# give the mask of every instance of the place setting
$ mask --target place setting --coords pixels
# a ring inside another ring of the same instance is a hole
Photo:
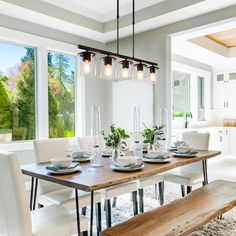
[[[171,161],[171,156],[169,152],[167,150],[163,149],[164,150],[161,150],[149,152],[143,155],[143,159],[141,159],[145,162],[150,163],[167,163]]]
[[[78,163],[73,162],[73,158],[69,158],[63,157],[65,158],[54,158],[50,160],[51,163],[45,167],[48,172],[49,173],[55,175],[60,175],[71,174],[76,172],[81,171],[81,168]]]
[[[179,146],[176,151],[173,152],[173,156],[177,157],[181,157],[192,158],[197,156],[198,152],[196,151],[190,146],[186,144],[183,144]]]

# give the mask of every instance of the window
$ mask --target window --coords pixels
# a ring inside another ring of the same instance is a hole
[[[48,53],[48,84],[49,112],[48,116],[49,122],[49,138],[66,137],[70,137],[74,136],[75,130],[75,65],[76,57],[59,53],[50,51]]]
[[[205,120],[204,110],[205,108],[205,96],[204,98],[205,90],[205,84],[204,77],[199,77],[197,78],[198,82],[198,120]]]
[[[185,113],[189,112],[190,110],[190,74],[178,71],[173,71],[173,77],[172,75],[173,81],[173,91],[172,89],[173,97],[173,108],[174,116],[177,117],[181,117],[185,115]]]
[[[35,138],[35,84],[35,49],[30,47],[0,42],[0,113],[0,142],[23,140],[31,140]]]

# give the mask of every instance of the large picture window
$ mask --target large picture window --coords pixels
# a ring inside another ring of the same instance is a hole
[[[49,138],[70,137],[74,136],[75,130],[75,65],[76,57],[55,52],[49,51],[48,54],[48,87],[49,109]]]
[[[35,138],[35,63],[35,49],[30,47],[0,42],[0,111],[0,142],[24,140],[31,140]]]

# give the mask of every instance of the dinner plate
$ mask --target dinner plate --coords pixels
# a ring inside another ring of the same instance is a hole
[[[47,170],[48,172],[48,173],[56,175],[61,175],[74,173],[78,171],[81,171],[81,167],[79,166],[74,167],[76,168],[66,169],[57,170],[55,171],[51,170]]]
[[[164,158],[146,158],[144,156],[142,160],[145,162],[150,163],[166,163],[171,161],[171,157],[163,159]]]
[[[143,164],[140,166],[135,168],[121,167],[122,166],[119,167],[112,164],[111,166],[111,170],[112,169],[116,171],[127,172],[132,172],[140,170],[144,168],[144,164]]]
[[[188,158],[192,157],[196,157],[198,153],[199,152],[186,153],[182,153],[174,152],[174,156],[177,157],[185,157],[187,158],[190,157]]]

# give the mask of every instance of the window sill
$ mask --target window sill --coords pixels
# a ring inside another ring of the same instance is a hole
[[[8,142],[0,143],[0,149],[6,151],[11,151],[9,152],[14,151],[12,152],[16,151],[29,150],[33,150],[33,142],[31,141],[15,141],[11,142]]]

